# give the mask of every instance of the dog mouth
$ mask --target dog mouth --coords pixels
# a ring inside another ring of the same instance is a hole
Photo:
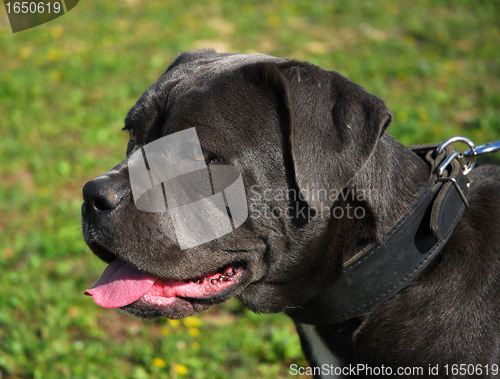
[[[92,296],[95,303],[104,308],[119,308],[137,305],[150,308],[156,308],[160,311],[173,306],[178,302],[201,303],[211,305],[223,301],[234,292],[235,288],[244,281],[247,266],[243,263],[235,263],[226,265],[216,270],[211,271],[196,277],[182,280],[158,278],[138,270],[118,259],[114,259],[107,267],[100,278],[92,288],[85,291],[85,295]]]

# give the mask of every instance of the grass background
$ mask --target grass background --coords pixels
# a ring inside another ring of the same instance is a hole
[[[0,379],[9,378],[282,378],[289,377],[289,364],[305,365],[292,322],[282,315],[254,315],[235,300],[186,320],[143,322],[111,310],[101,309],[82,293],[98,279],[105,265],[90,254],[81,237],[79,214],[83,184],[123,160],[128,136],[120,132],[125,113],[181,50],[210,47],[229,52],[262,52],[274,55],[307,60],[343,74],[385,100],[395,116],[389,132],[406,144],[439,142],[452,135],[463,134],[479,144],[500,138],[500,5],[498,1],[433,0],[407,1],[301,0],[258,1],[171,1],[81,1],[69,14],[31,30],[12,34],[5,9],[0,9]]]

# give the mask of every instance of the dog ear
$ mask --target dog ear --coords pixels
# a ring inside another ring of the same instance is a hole
[[[310,205],[316,207],[323,205],[331,206],[333,202],[329,195],[331,190],[339,191],[347,185],[370,157],[378,141],[392,121],[392,114],[381,99],[368,93],[361,87],[336,72],[329,72],[311,64],[294,61],[276,64],[284,80],[285,99],[289,113],[290,127],[290,144],[297,185]],[[323,194],[321,200],[317,194]]]

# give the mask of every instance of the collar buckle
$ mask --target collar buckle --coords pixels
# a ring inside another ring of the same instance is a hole
[[[436,170],[437,179],[436,177],[436,182],[452,182],[465,205],[468,207],[469,203],[466,196],[456,180],[456,175],[452,175],[444,176],[448,168],[456,160],[463,170],[462,176],[463,174],[467,180],[466,186],[470,187],[471,182],[469,174],[475,166],[477,154],[475,145],[473,141],[463,136],[455,136],[446,140],[438,146],[436,150],[437,156],[440,156],[445,150],[449,153]],[[462,153],[446,148],[455,142],[461,142],[468,145],[470,149],[464,153]],[[468,162],[466,162],[465,158],[469,158]],[[455,171],[452,167],[451,172]],[[498,147],[500,150],[500,142]]]
[[[446,147],[456,142],[466,143],[471,149],[464,153],[454,151],[448,156],[438,168],[437,173],[438,177],[443,177],[444,172],[448,165],[456,158],[464,168],[463,175],[467,176],[471,172],[475,165],[477,156],[476,147],[473,141],[465,137],[461,136],[455,136],[446,140],[438,146],[436,150],[438,155],[442,154],[445,150]],[[465,157],[470,158],[469,162],[465,162]]]

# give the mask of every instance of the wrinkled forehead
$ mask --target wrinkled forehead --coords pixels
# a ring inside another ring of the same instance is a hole
[[[148,142],[154,139],[192,127],[203,134],[203,129],[217,129],[224,123],[224,131],[228,133],[238,133],[238,125],[231,125],[231,120],[245,120],[255,106],[258,97],[256,91],[249,78],[243,78],[241,74],[243,67],[261,63],[281,62],[287,60],[260,54],[227,54],[204,57],[183,63],[168,69],[141,97],[127,115],[125,122],[126,126],[144,131],[149,136],[142,142]],[[265,104],[258,109],[264,113]]]
[[[196,98],[197,103],[212,96],[224,95],[223,89],[228,90],[233,86],[238,87],[238,83],[234,83],[238,78],[238,74],[243,67],[250,66],[259,63],[280,61],[281,59],[262,54],[233,54],[224,56],[205,59],[199,59],[180,66],[180,67],[171,71],[170,76],[168,71],[165,80],[177,79],[177,84],[169,91],[168,100],[188,100]]]
[[[258,96],[254,79],[243,74],[242,68],[261,62],[270,62],[278,59],[261,54],[254,55],[232,55],[219,60],[199,65],[192,63],[195,67],[191,73],[185,75],[170,90],[165,103],[165,111],[168,116],[167,124],[168,128],[165,132],[171,132],[194,126],[202,128],[206,126],[215,127],[219,124],[226,124],[226,128],[231,129],[231,120],[242,120],[248,117],[258,102]]]

